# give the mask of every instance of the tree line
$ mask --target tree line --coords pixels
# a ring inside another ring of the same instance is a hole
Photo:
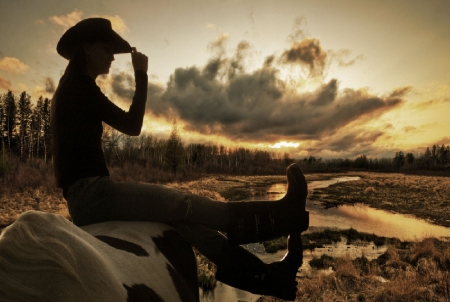
[[[43,158],[47,162],[51,157],[50,145],[51,141],[50,124],[50,100],[41,96],[34,105],[31,101],[31,97],[24,91],[17,98],[11,90],[0,96],[0,148],[2,153],[7,152],[16,154],[23,159]]]
[[[450,172],[450,145],[434,145],[431,147],[427,147],[425,153],[416,153],[400,151],[395,152],[394,158],[370,158],[365,155],[361,155],[353,159],[330,159],[324,160],[312,156],[302,159],[302,167],[306,167],[307,170],[315,172],[325,171],[346,170],[361,170],[382,171],[393,172],[397,171],[404,172],[421,171],[419,170],[432,171],[439,171]]]
[[[286,166],[293,162],[297,163],[307,172],[333,172],[350,170],[354,169],[378,171],[406,171],[427,170],[450,171],[450,147],[445,145],[428,147],[423,154],[416,154],[400,151],[396,152],[394,158],[368,158],[365,154],[352,159],[324,159],[311,156],[303,158],[294,159],[287,153],[280,153],[240,147],[231,147],[218,144],[198,144],[192,143],[184,144],[178,131],[176,120],[174,120],[172,131],[168,139],[162,139],[148,133],[144,133],[137,137],[127,136],[104,124],[104,134],[102,138],[102,145],[107,162],[112,165],[122,165],[126,163],[133,162],[143,166],[149,166],[161,169],[169,170],[175,174],[195,172],[206,173],[221,173],[250,175],[259,174],[280,174],[284,173]],[[34,105],[30,97],[25,91],[16,97],[13,92],[9,91],[0,96],[0,149],[4,157],[5,152],[15,155],[24,160],[41,158],[46,162],[51,162],[50,100],[41,96]]]
[[[208,173],[220,173],[249,175],[260,174],[277,174],[284,173],[287,165],[294,161],[286,154],[282,155],[277,153],[260,150],[212,144],[197,144],[193,143],[183,144],[176,122],[174,120],[171,134],[168,139],[160,139],[151,134],[146,133],[136,137],[124,135],[108,125],[104,125],[104,134],[102,140],[104,153],[108,163],[114,165],[120,165],[131,162],[135,162],[143,166],[149,165],[156,168],[167,169],[175,174],[180,172],[185,173],[193,172]]]

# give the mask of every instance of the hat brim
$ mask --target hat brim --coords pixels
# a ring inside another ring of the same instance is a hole
[[[132,52],[131,45],[112,29],[111,23],[109,20],[101,18],[84,19],[74,26],[68,29],[62,36],[57,45],[57,52],[63,57],[70,60],[76,49],[85,42],[90,42],[101,41],[108,42],[113,44],[113,50],[114,54],[128,53]]]
[[[109,39],[105,40],[106,42],[110,42],[113,44],[114,48],[114,54],[131,53],[132,49],[129,43],[125,40],[118,34],[114,31],[111,31]]]

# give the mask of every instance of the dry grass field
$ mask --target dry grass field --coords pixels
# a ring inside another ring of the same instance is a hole
[[[325,271],[313,268],[306,277],[298,277],[299,287],[297,301],[374,301],[378,302],[397,301],[450,301],[450,243],[429,238],[407,244],[391,244],[385,253],[377,259],[369,261],[363,255],[356,259],[332,259],[325,263],[330,268]],[[323,202],[329,206],[350,203],[362,202],[371,206],[401,213],[411,214],[445,226],[450,226],[450,178],[442,177],[376,173],[347,173],[346,176],[361,176],[360,180],[336,184],[328,188],[310,192],[309,198]],[[0,225],[4,226],[13,222],[22,212],[32,209],[55,213],[69,218],[65,202],[60,191],[55,189],[51,166],[38,162],[32,165],[21,165],[16,168],[13,174],[0,178]],[[249,177],[209,176],[196,181],[166,183],[167,185],[220,200],[239,200],[254,195],[261,195],[269,185],[274,183],[285,182],[285,176],[255,176]],[[148,171],[138,171],[133,167],[133,173],[127,174],[112,170],[113,178],[120,180],[151,181],[151,177],[147,176]],[[199,256],[200,275],[207,288],[215,281],[211,270],[213,265]],[[315,174],[306,176],[309,181],[338,176],[334,174]],[[268,297],[262,297],[259,301],[278,301]],[[133,174],[139,177],[134,179]]]

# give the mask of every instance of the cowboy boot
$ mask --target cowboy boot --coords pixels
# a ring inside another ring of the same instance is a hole
[[[233,287],[238,288],[256,294],[263,295],[267,295],[286,300],[295,301],[298,283],[296,279],[297,270],[301,267],[303,258],[302,253],[303,252],[301,238],[299,232],[288,236],[288,252],[282,260],[268,264],[264,263],[258,258],[240,246],[234,246],[235,261],[225,267],[218,266],[216,275],[216,279]]]
[[[267,241],[294,233],[300,233],[307,230],[309,225],[309,212],[305,211],[306,198],[308,193],[306,180],[300,167],[296,164],[291,164],[287,169],[287,175],[288,185],[286,195],[281,199],[277,201],[267,201],[227,202],[228,207],[230,214],[230,226],[227,235],[231,244],[243,244],[247,243]]]

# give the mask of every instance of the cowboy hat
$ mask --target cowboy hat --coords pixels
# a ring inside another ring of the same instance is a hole
[[[114,47],[114,54],[125,53],[130,53],[132,49],[129,43],[117,34],[112,28],[110,20],[102,18],[89,18],[81,21],[66,31],[60,39],[57,45],[57,52],[63,57],[69,60],[78,46],[83,42],[88,42],[103,41],[112,43]]]

